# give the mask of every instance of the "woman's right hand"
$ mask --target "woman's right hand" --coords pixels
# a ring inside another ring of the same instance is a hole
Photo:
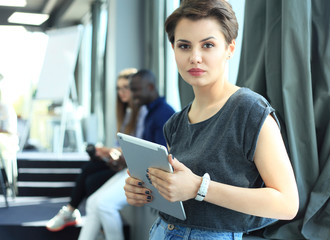
[[[147,203],[151,202],[152,200],[151,190],[144,187],[143,186],[143,182],[130,176],[130,174],[128,169],[127,172],[129,175],[129,177],[126,179],[124,188],[127,201],[130,205],[136,206],[139,207],[143,206]]]

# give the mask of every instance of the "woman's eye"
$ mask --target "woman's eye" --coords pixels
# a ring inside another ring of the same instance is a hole
[[[204,45],[203,43],[203,48],[211,48],[215,46],[211,43],[205,43]]]
[[[121,91],[126,91],[130,90],[130,87],[127,85],[121,87],[117,86],[116,89],[118,92]]]
[[[180,44],[179,43],[178,48],[183,49],[188,49],[191,47],[187,44]]]

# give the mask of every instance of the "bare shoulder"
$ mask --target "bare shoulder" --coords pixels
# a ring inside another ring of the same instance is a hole
[[[262,127],[258,138],[255,159],[256,161],[259,155],[260,154],[264,155],[269,155],[270,152],[277,151],[281,151],[286,150],[284,144],[280,130],[280,129],[275,119],[270,115],[268,115],[265,120]]]
[[[256,165],[265,183],[273,185],[274,183],[274,179],[278,179],[282,176],[286,176],[288,177],[292,175],[292,168],[290,160],[278,125],[274,118],[270,114],[265,120],[260,132],[258,140],[255,154],[254,159]]]

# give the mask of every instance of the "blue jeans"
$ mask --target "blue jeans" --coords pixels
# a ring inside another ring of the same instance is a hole
[[[158,218],[153,225],[150,232],[149,240],[178,240],[176,239],[192,240],[242,240],[243,233],[223,232],[215,231],[200,229],[194,229],[186,227],[182,227],[164,222],[161,218]]]

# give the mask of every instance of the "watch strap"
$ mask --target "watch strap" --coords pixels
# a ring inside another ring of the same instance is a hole
[[[210,177],[208,173],[205,173],[203,176],[201,185],[195,198],[195,200],[199,201],[203,201],[207,193],[210,181]]]

